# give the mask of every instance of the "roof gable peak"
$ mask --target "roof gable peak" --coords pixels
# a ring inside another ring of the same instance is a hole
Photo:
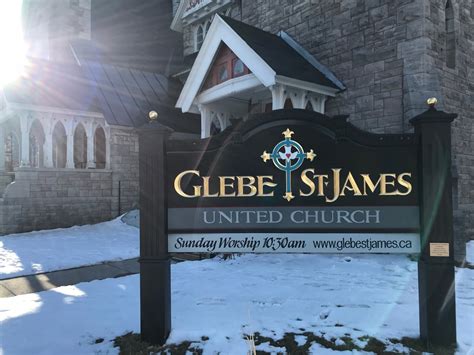
[[[241,22],[234,19],[216,14],[213,20],[181,93],[176,104],[184,112],[190,111],[201,88],[202,88],[222,43],[228,47],[243,63],[261,84],[266,87],[270,87],[280,82],[298,88],[320,93],[324,95],[333,96],[344,87],[327,68],[323,66],[288,35],[281,31],[279,35],[273,34]]]

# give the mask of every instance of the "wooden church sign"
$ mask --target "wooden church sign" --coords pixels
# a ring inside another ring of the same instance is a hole
[[[209,139],[195,140],[174,140],[171,129],[152,122],[140,131],[140,204],[141,232],[140,252],[141,274],[141,326],[143,339],[153,343],[164,344],[171,328],[170,253],[407,253],[419,255],[420,333],[429,345],[448,345],[456,342],[454,293],[450,290],[454,279],[450,160],[450,123],[456,116],[431,108],[411,121],[415,128],[415,134],[372,134],[358,129],[346,121],[347,116],[331,117],[304,110],[279,110],[256,116]]]

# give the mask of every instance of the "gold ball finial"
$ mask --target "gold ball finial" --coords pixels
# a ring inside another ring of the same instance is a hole
[[[427,99],[427,103],[430,107],[434,107],[437,104],[438,100],[434,97],[430,98]]]
[[[155,121],[158,117],[158,113],[155,111],[150,111],[149,114],[149,118],[151,121]]]

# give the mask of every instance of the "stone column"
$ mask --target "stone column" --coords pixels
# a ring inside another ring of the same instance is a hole
[[[111,159],[110,161],[111,151],[111,139],[112,137],[111,132],[111,128],[105,124],[104,129],[106,144],[106,164],[105,168],[108,169],[110,169]]]
[[[67,122],[66,126],[67,144],[66,166],[66,168],[73,169],[74,167],[74,127],[72,119]]]
[[[70,132],[68,132],[67,137],[67,153],[66,168],[69,168],[73,169],[74,167],[74,135]]]
[[[5,170],[5,144],[4,131],[4,127],[0,125],[0,172]]]
[[[20,167],[29,167],[30,165],[29,152],[29,138],[28,119],[25,115],[20,117],[21,140],[21,147],[20,152],[21,150],[20,163]]]
[[[86,126],[87,144],[87,168],[89,168],[93,169],[96,167],[94,153],[94,131],[92,122],[88,122]]]
[[[52,168],[54,166],[53,163],[53,158],[52,154],[53,152],[52,135],[52,131],[51,122],[49,118],[48,120],[44,120],[42,123],[44,129],[45,139],[43,150],[44,154],[44,167],[48,168]]]

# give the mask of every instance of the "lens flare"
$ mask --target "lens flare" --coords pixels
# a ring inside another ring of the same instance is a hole
[[[25,57],[26,47],[23,40],[22,21],[22,0],[10,0],[6,1],[0,1],[0,44],[1,48],[0,57],[0,88],[14,80],[21,75],[25,62]]]

